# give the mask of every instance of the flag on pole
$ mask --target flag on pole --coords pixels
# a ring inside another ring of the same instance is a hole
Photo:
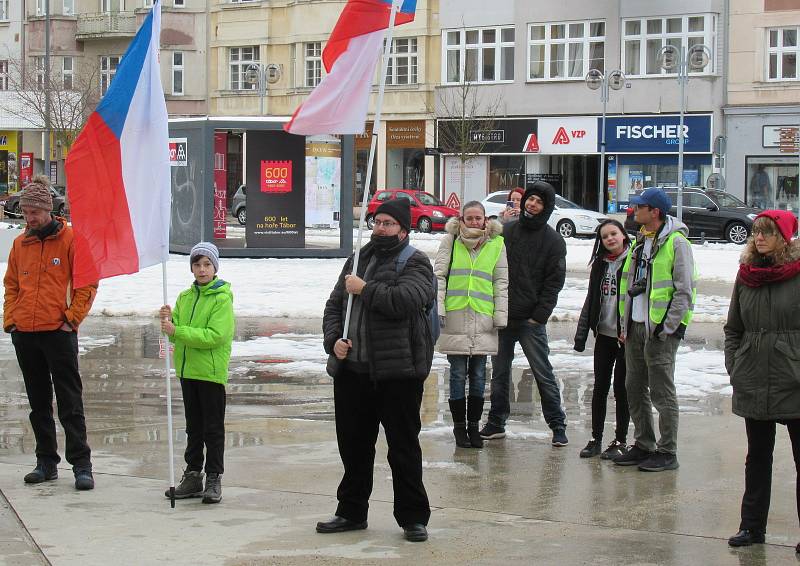
[[[380,53],[392,6],[392,0],[348,0],[334,28],[323,52],[323,61],[327,74],[307,99],[295,112],[290,121],[284,128],[289,133],[303,135],[328,134],[359,134],[364,132],[368,109],[369,96],[374,76],[375,66]],[[414,21],[417,0],[404,0],[396,17],[395,26]]]
[[[161,2],[157,0],[121,60],[109,89],[89,119],[70,150],[66,163],[67,186],[76,248],[73,271],[73,283],[76,288],[103,278],[132,273],[168,259],[170,208],[170,178],[168,118],[159,69],[159,44],[161,25]]]

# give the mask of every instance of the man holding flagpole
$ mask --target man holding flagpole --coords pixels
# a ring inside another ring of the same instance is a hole
[[[317,533],[334,533],[367,528],[368,503],[372,488],[375,447],[380,423],[386,432],[394,493],[394,515],[409,542],[426,541],[430,508],[422,480],[422,457],[418,436],[421,426],[419,414],[424,381],[430,370],[434,345],[424,309],[436,297],[431,265],[426,255],[409,246],[411,215],[408,201],[394,200],[383,203],[375,212],[375,227],[361,263],[361,244],[368,191],[364,191],[356,250],[346,264],[327,303],[323,322],[325,350],[329,355],[329,372],[334,378],[334,396],[338,445],[345,471],[337,492],[339,504],[334,518],[317,523]],[[376,62],[382,47],[383,56],[366,179],[370,179],[374,163],[393,27],[414,20],[417,0],[348,0],[322,54],[327,75],[297,110],[284,130],[297,135],[334,134],[363,134]]]
[[[76,238],[64,218],[51,216],[52,202],[49,179],[41,175],[33,178],[24,190],[19,201],[27,228],[13,243],[5,276],[4,330],[10,333],[23,378],[30,406],[30,420],[36,441],[36,468],[24,477],[25,483],[34,484],[57,479],[59,461],[55,424],[53,417],[53,390],[57,399],[58,415],[66,436],[65,457],[73,467],[76,490],[92,490],[94,485],[82,398],[82,382],[78,366],[78,327],[91,308],[97,289],[96,281],[77,288],[71,287]]]

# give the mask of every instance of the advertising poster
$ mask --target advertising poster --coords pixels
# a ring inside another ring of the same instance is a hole
[[[19,162],[20,176],[19,189],[23,188],[31,181],[33,174],[33,153],[21,153]]]
[[[247,131],[246,177],[245,184],[249,187],[259,187],[257,191],[248,191],[247,206],[246,242],[248,248],[305,248],[305,184],[306,180],[305,139],[301,136],[294,136],[282,131]]]
[[[548,183],[553,186],[557,194],[562,194],[563,184],[563,176],[559,173],[528,173],[526,176],[526,188],[528,188],[537,181],[543,181]]]
[[[173,167],[183,167],[187,166],[188,157],[187,138],[169,138],[169,151],[170,165]]]
[[[341,143],[337,142],[307,142],[305,153],[306,172],[305,193],[305,227],[338,228],[340,215],[341,175]]]
[[[613,213],[617,212],[617,200],[618,196],[617,185],[617,161],[612,157],[608,157],[607,176],[607,213]]]
[[[214,132],[214,209],[213,232],[215,239],[225,239],[227,234],[227,186],[227,132]]]
[[[488,156],[477,156],[467,161],[463,165],[459,158],[454,156],[447,156],[445,158],[444,187],[445,203],[456,202],[462,203],[472,200],[482,200],[488,194]],[[463,194],[462,193],[462,170],[465,182]],[[455,199],[451,198],[455,194]]]
[[[638,170],[630,170],[629,175],[630,185],[629,190],[629,194],[642,191],[644,187],[644,175],[642,171]]]
[[[699,170],[683,170],[683,176],[684,186],[699,186]]]

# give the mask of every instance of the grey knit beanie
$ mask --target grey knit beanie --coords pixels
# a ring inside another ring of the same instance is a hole
[[[200,242],[191,249],[190,256],[190,268],[197,257],[204,256],[209,259],[214,267],[216,273],[219,269],[219,250],[213,243],[207,242]]]

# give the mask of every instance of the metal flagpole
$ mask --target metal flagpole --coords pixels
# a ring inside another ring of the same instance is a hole
[[[393,0],[384,46],[382,59],[380,81],[372,132],[371,143],[360,213],[358,235],[351,274],[357,274],[364,225],[369,196],[369,191],[380,126],[385,86],[396,15],[400,8],[403,0]],[[349,293],[346,311],[342,340],[347,340],[351,312],[353,299],[353,295]]]
[[[170,343],[166,334],[164,334],[165,346],[165,372],[167,416],[168,438],[169,464],[169,472],[170,486],[169,488],[171,509],[175,507],[175,481],[174,466],[173,443],[173,427],[172,404],[171,386],[170,377],[171,368],[170,359]],[[162,261],[163,305],[168,304],[167,281],[167,272],[166,261]]]

